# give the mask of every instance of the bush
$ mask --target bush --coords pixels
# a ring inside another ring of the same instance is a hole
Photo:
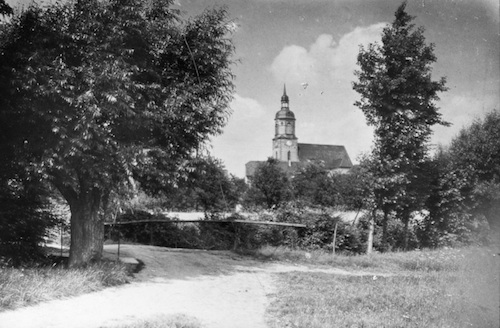
[[[299,236],[295,228],[264,225],[246,224],[230,222],[236,220],[245,220],[242,216],[235,214],[225,220],[229,222],[212,222],[221,218],[216,215],[208,216],[204,221],[192,222],[173,221],[161,214],[152,214],[142,211],[135,211],[126,213],[118,217],[118,222],[135,221],[160,220],[164,222],[138,223],[107,227],[106,236],[110,239],[116,241],[120,238],[129,242],[176,248],[225,250],[237,249],[248,250],[256,249],[266,245],[275,246],[285,245],[291,247],[298,246]]]
[[[41,186],[37,184],[24,181],[11,180],[5,181],[0,187],[0,224],[0,265],[20,266],[34,261],[38,261],[45,257],[39,245],[43,242],[49,228],[55,225],[56,221],[49,211],[47,205],[44,200]]]
[[[148,222],[122,225],[108,228],[107,234],[112,240],[123,239],[130,242],[167,247],[195,249],[232,249],[235,244],[235,236],[238,228],[245,235],[251,235],[249,230],[238,226],[242,225],[229,222],[209,222],[218,218],[216,216],[200,222],[184,222],[176,220],[172,220],[161,214],[153,214],[143,211],[136,211],[123,214],[118,217],[118,222],[136,221],[159,220],[164,222]]]
[[[340,217],[329,214],[326,208],[303,208],[298,204],[289,204],[278,211],[277,220],[283,222],[304,223],[307,227],[297,235],[296,245],[302,248],[313,250],[321,249],[331,251],[333,250],[333,239],[335,228],[337,224],[336,246],[336,251],[358,254],[364,252],[365,248],[360,230],[357,227],[343,221]],[[288,245],[294,241],[288,239],[292,236],[287,236],[283,241],[283,245]]]

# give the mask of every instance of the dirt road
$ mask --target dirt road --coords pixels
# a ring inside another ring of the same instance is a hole
[[[337,274],[351,274],[337,269],[312,269],[300,266],[258,262],[230,252],[218,251],[185,250],[136,245],[121,245],[121,256],[137,258],[143,262],[144,266],[134,279],[134,283],[68,299],[53,301],[17,310],[0,313],[0,328],[85,328],[110,327],[160,315],[181,314],[197,318],[205,328],[267,328],[265,311],[274,291],[273,273],[292,271],[319,271]],[[112,257],[116,256],[116,245],[108,245],[105,249],[106,256]]]

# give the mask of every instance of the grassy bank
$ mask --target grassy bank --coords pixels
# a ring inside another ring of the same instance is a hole
[[[278,275],[279,286],[273,302],[268,310],[271,327],[306,327],[310,328],[343,327],[474,327],[482,328],[498,327],[499,319],[499,283],[500,261],[497,250],[471,248],[456,250],[422,251],[403,253],[373,254],[372,256],[333,256],[329,254],[294,252],[275,250],[272,257],[276,259],[294,259],[303,263],[322,264],[357,271],[367,271],[392,272],[394,276],[384,277],[375,275],[359,276],[343,276],[320,273],[291,272]],[[264,250],[262,256],[269,256],[269,250]]]
[[[34,304],[39,302],[73,296],[100,290],[106,287],[126,283],[128,279],[126,270],[124,265],[111,262],[104,262],[79,269],[67,269],[55,267],[26,268],[22,269],[8,268],[0,268],[0,311],[11,309]]]

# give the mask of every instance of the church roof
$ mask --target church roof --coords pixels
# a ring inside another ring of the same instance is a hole
[[[308,144],[298,143],[299,162],[293,162],[289,163],[285,161],[278,162],[278,166],[285,172],[291,174],[298,171],[301,168],[305,167],[310,163],[322,163],[326,170],[345,169],[349,169],[354,167],[344,146],[332,145]],[[253,176],[256,170],[261,164],[265,163],[265,161],[251,161],[246,163],[246,176],[249,177]]]
[[[327,169],[345,168],[351,168],[353,165],[346,150],[344,146],[334,145],[306,144],[304,143],[298,143],[298,155],[301,162],[309,161],[310,162],[323,162],[323,163]]]

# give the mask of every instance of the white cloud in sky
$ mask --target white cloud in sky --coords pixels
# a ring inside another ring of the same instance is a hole
[[[306,91],[296,87],[297,93],[290,95],[291,107],[297,118],[297,135],[300,142],[345,145],[353,161],[359,154],[370,150],[373,138],[372,128],[367,126],[363,113],[352,104],[360,97],[352,88],[351,82],[356,80],[353,72],[358,68],[356,62],[360,43],[366,47],[369,43],[380,42],[382,31],[387,23],[378,23],[367,27],[358,27],[343,36],[336,42],[330,34],[322,34],[307,48],[296,45],[287,46],[275,57],[269,68],[277,82],[285,82],[293,87],[307,82],[309,86]],[[475,118],[483,117],[486,112],[499,106],[498,91],[492,91],[485,87],[477,86],[481,89],[465,94],[457,94],[454,89],[440,95],[442,99],[437,105],[443,115],[443,119],[452,123],[451,127],[435,126],[431,143],[448,144],[463,126],[469,125]]]
[[[232,115],[230,123],[236,123],[240,121],[245,121],[249,119],[255,119],[260,117],[265,114],[265,111],[261,104],[260,104],[255,100],[251,98],[246,98],[239,95],[235,94],[233,99],[229,107],[233,110],[233,115]]]
[[[278,56],[274,60],[270,69],[276,79],[280,81],[286,81],[300,83],[301,81],[314,80],[317,78],[316,73],[316,59],[312,53],[308,52],[305,48],[296,45],[292,45],[284,48]]]
[[[332,35],[322,33],[307,47],[296,45],[285,46],[271,61],[268,70],[279,84],[285,82],[290,100],[290,107],[297,117],[296,134],[300,143],[310,143],[344,145],[354,163],[361,153],[370,151],[373,138],[372,128],[367,126],[365,118],[361,110],[353,105],[359,96],[352,88],[352,81],[356,80],[353,72],[357,69],[356,61],[360,43],[366,47],[369,43],[380,42],[382,31],[387,23],[378,23],[367,27],[357,27],[336,41]],[[279,109],[280,91],[275,96],[276,101],[265,106],[257,100],[236,94],[231,106],[233,114],[224,130],[224,134],[213,139],[213,155],[224,160],[227,169],[240,177],[244,176],[244,163],[253,160],[264,160],[271,154],[271,140],[274,135],[273,126],[274,115]],[[438,104],[444,119],[453,123],[452,127],[435,127],[432,142],[447,144],[458,132],[462,126],[467,125],[475,118],[494,108],[498,108],[498,92],[489,90],[489,84],[482,83],[479,90],[473,90],[465,94],[452,89],[441,95],[442,100]],[[255,96],[261,101],[266,98]]]
[[[235,94],[230,106],[233,112],[226,127],[225,126],[223,134],[212,139],[212,155],[223,160],[228,171],[240,177],[244,177],[245,163],[252,160],[264,160],[269,156],[271,149],[271,145],[272,131],[261,132],[263,126],[262,122],[272,122],[273,118],[271,112],[267,112],[261,104],[254,99],[240,96],[239,94]],[[271,129],[273,124],[267,124]]]
[[[290,84],[290,105],[297,118],[297,135],[299,142],[344,145],[350,155],[351,159],[355,161],[360,153],[369,151],[372,140],[372,129],[366,125],[362,112],[352,104],[360,97],[357,93],[352,90],[351,82],[355,80],[354,72],[357,68],[356,62],[360,44],[366,46],[370,43],[380,42],[382,30],[387,24],[382,22],[365,27],[357,27],[350,32],[344,35],[336,42],[331,34],[322,34],[307,48],[296,45],[287,46],[275,57],[269,69],[276,81],[287,83],[287,91]],[[305,83],[309,85],[308,89],[298,88]]]
[[[290,83],[302,83],[306,81],[321,82],[318,80],[331,79],[337,80],[339,79],[352,81],[354,77],[353,72],[356,68],[356,60],[360,44],[367,45],[372,42],[380,41],[382,29],[386,26],[386,23],[380,23],[365,27],[358,27],[341,37],[338,43],[333,40],[333,36],[328,34],[321,34],[316,40],[308,49],[297,45],[291,45],[284,48],[273,61],[270,67],[270,70],[277,81],[286,81]]]

